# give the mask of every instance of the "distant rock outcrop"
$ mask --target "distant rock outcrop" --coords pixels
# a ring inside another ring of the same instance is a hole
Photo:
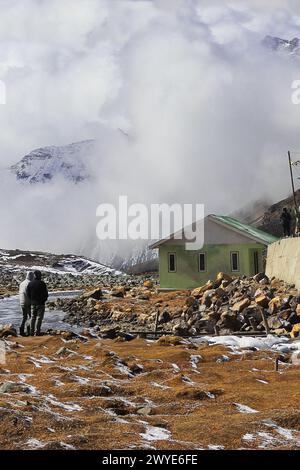
[[[300,56],[300,42],[299,38],[296,38],[296,37],[291,40],[284,39],[268,35],[268,36],[265,37],[263,41],[263,45],[272,50],[278,52],[295,56]]]
[[[295,223],[295,219],[294,214],[295,210],[293,197],[292,195],[270,206],[265,212],[260,219],[256,221],[256,226],[276,236],[282,236],[282,227],[280,219],[280,216],[283,209],[285,207],[291,212],[292,216],[293,226]],[[296,191],[296,197],[297,201],[300,201],[300,189]]]

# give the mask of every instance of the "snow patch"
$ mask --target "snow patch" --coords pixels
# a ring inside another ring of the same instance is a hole
[[[154,382],[151,382],[151,386],[152,385],[157,388],[159,388],[163,390],[166,390],[171,388],[171,387],[164,385]]]
[[[222,445],[208,445],[208,449],[211,450],[223,450],[224,448],[224,446]]]
[[[253,409],[250,407],[249,406],[237,403],[234,403],[234,405],[240,413],[245,413],[249,414],[252,413],[258,413],[258,411]]]
[[[284,446],[293,447],[300,447],[300,433],[299,431],[283,428],[271,420],[266,420],[262,422],[265,426],[269,428],[269,431],[260,431],[252,434],[246,433],[242,438],[243,441],[250,442],[257,442],[255,446],[259,449],[273,449],[276,447]]]
[[[210,345],[214,345],[215,344],[227,346],[233,350],[254,348],[257,350],[268,350],[277,351],[285,353],[285,352],[300,351],[300,341],[295,341],[291,342],[288,338],[275,336],[276,335],[269,335],[266,337],[256,337],[240,336],[229,335],[225,336],[213,337],[206,336],[199,339],[191,339],[194,343],[198,345],[204,342]]]
[[[74,376],[73,379],[77,382],[81,384],[85,384],[84,385],[89,383],[90,381],[90,379],[89,378],[85,378],[77,376]]]
[[[116,365],[117,369],[122,373],[120,374],[128,375],[126,376],[132,377],[134,376],[128,367],[121,362],[122,361],[117,361]]]
[[[41,363],[40,365],[39,360],[38,362],[35,358],[29,357],[28,360],[28,362],[30,362],[37,368],[42,368]]]
[[[149,425],[147,425],[144,433],[139,434],[144,440],[149,441],[151,441],[170,440],[171,436],[171,432],[167,430],[162,428]]]
[[[59,402],[53,395],[49,395],[44,399],[48,402],[54,406],[60,407],[61,408],[69,412],[77,411],[81,411],[83,409],[77,404],[65,403]]]
[[[33,438],[29,439],[24,443],[29,447],[35,449],[42,448],[47,444],[42,442],[37,439]]]
[[[33,360],[37,362],[37,363],[46,364],[50,364],[55,362],[56,361],[52,360],[46,356],[42,356],[39,358],[30,358]]]

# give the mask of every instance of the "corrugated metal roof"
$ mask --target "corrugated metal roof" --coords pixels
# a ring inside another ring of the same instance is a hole
[[[210,215],[209,217],[218,222],[238,231],[238,232],[243,233],[248,236],[255,239],[263,244],[268,245],[278,240],[278,238],[268,233],[258,229],[250,225],[242,223],[238,220],[228,216]]]

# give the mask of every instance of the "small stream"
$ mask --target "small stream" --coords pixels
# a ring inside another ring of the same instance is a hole
[[[0,324],[13,324],[18,332],[22,319],[22,315],[19,303],[19,297],[16,295],[0,300]],[[42,327],[42,332],[50,328],[74,331],[78,331],[79,328],[75,325],[71,325],[63,321],[66,312],[59,310],[53,310],[49,311],[46,306],[46,310]],[[49,293],[49,301],[52,301],[58,298],[73,298],[78,296],[81,291],[65,291],[63,292],[55,292]]]

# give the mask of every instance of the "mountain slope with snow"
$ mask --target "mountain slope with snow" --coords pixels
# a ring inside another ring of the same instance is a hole
[[[263,45],[269,49],[280,53],[284,55],[290,55],[296,57],[300,56],[300,42],[299,38],[294,38],[291,40],[283,39],[281,38],[268,35],[263,41]]]
[[[95,140],[87,140],[63,146],[52,146],[36,149],[26,155],[17,163],[10,168],[13,173],[19,181],[30,183],[45,183],[50,181],[59,176],[71,182],[76,183],[82,182],[88,180],[90,176],[87,171],[86,162],[89,156],[93,153],[95,146]]]
[[[53,273],[54,274],[65,274],[69,273],[75,275],[109,275],[111,276],[123,274],[121,272],[100,263],[90,260],[86,258],[70,254],[66,255],[59,255],[41,252],[33,252],[17,250],[0,250],[0,272],[18,272],[24,270],[39,270]]]

